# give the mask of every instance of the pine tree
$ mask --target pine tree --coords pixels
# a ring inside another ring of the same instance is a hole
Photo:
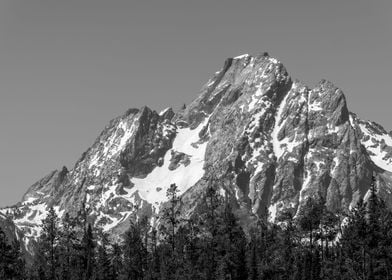
[[[44,270],[47,279],[56,279],[56,273],[58,266],[58,241],[59,237],[58,226],[58,218],[55,212],[53,207],[51,207],[48,212],[47,216],[42,222],[42,231],[39,243],[39,247],[42,258],[41,261],[44,262],[38,265]]]
[[[220,239],[218,242],[218,247],[220,252],[220,256],[218,262],[218,279],[229,279],[236,280],[247,279],[246,260],[246,242],[245,235],[241,227],[238,225],[237,220],[228,202],[226,203],[223,215],[223,222],[219,230]]]
[[[92,278],[95,264],[95,241],[92,227],[88,220],[89,210],[82,202],[82,206],[76,215],[70,219],[72,229],[72,233],[73,237],[71,243],[70,256],[71,270],[69,271],[71,280],[84,280]]]
[[[177,194],[179,192],[176,184],[171,184],[167,191],[166,197],[167,195],[168,201],[166,206],[162,212],[161,219],[163,223],[160,229],[161,233],[165,236],[172,249],[173,254],[174,253],[176,244],[175,239],[175,235],[177,230],[180,223],[180,213],[179,209],[180,199]]]
[[[59,256],[60,268],[60,280],[67,280],[71,279],[71,273],[73,268],[72,263],[74,262],[75,254],[74,247],[77,242],[77,234],[75,228],[75,223],[74,218],[73,220],[67,212],[62,220],[62,226],[59,233],[59,252],[60,258]]]
[[[177,259],[176,264],[175,274],[173,279],[186,280],[192,278],[189,278],[192,273],[190,270],[191,266],[190,260],[188,257],[188,251],[192,246],[190,242],[189,228],[187,225],[183,225],[178,228],[176,234],[176,238],[175,255]]]
[[[0,226],[0,279],[22,279],[24,271],[24,262],[21,255],[19,242],[15,241],[16,242],[10,242]]]
[[[177,269],[179,265],[179,259],[177,255],[176,244],[177,243],[176,236],[177,231],[181,222],[180,217],[180,209],[179,209],[181,200],[178,196],[178,188],[175,184],[171,184],[167,191],[166,195],[168,200],[161,213],[159,232],[164,239],[166,244],[162,244],[159,248],[160,248],[160,258],[161,277],[168,279],[174,279]]]
[[[26,270],[26,262],[23,256],[20,240],[14,240],[11,244],[11,253],[13,262],[13,265],[11,265],[12,270],[16,273],[14,273],[14,278],[19,280],[20,279],[21,280],[25,278]]]
[[[286,210],[278,217],[278,221],[280,222],[283,229],[280,244],[281,249],[282,253],[282,267],[284,271],[282,275],[282,279],[287,280],[291,278],[295,271],[294,269],[295,257],[295,253],[296,243],[294,219],[292,211]]]
[[[250,241],[248,245],[248,251],[247,249],[248,255],[247,260],[248,280],[256,280],[260,278],[259,276],[258,267],[259,260],[258,255],[258,244],[257,233],[253,227],[250,231]]]
[[[223,218],[221,214],[223,210],[224,203],[222,198],[218,192],[219,187],[220,189],[220,184],[219,180],[215,176],[211,176],[207,182],[207,186],[204,204],[206,209],[202,216],[203,230],[208,234],[205,238],[205,248],[202,252],[202,260],[204,260],[203,267],[205,271],[205,275],[206,279],[212,279],[215,275],[218,263],[218,250],[217,245],[219,237],[219,230],[220,226],[223,222]]]
[[[155,280],[159,278],[160,270],[159,272],[160,266],[160,260],[158,242],[158,232],[154,226],[149,233],[151,242],[150,243],[149,251],[149,255],[146,279],[151,280]]]
[[[110,247],[112,247],[111,254],[109,255],[111,271],[110,275],[111,279],[115,279],[113,280],[119,279],[123,265],[123,260],[121,247],[119,244],[115,243]]]
[[[144,245],[142,235],[142,228],[141,224],[137,221],[132,222],[129,228],[125,234],[124,246],[123,250],[124,254],[124,269],[122,273],[124,279],[141,280],[144,278],[146,270],[147,252],[146,248]]]
[[[376,179],[373,175],[370,190],[370,194],[367,205],[367,210],[369,229],[369,241],[368,239],[369,244],[368,244],[370,248],[376,247],[377,245],[378,235],[380,228],[379,222],[380,210],[379,208],[380,204],[379,200],[377,196],[377,192],[375,183]]]
[[[113,280],[115,279],[113,274],[112,273],[113,269],[112,269],[110,260],[108,252],[109,247],[109,243],[108,238],[106,234],[102,233],[100,238],[101,244],[98,246],[97,253],[96,267],[95,278],[97,280]]]
[[[315,234],[319,228],[321,220],[324,207],[324,200],[321,198],[316,201],[309,197],[306,201],[304,206],[300,210],[298,219],[298,223],[301,229],[308,235],[309,241],[309,252],[305,253],[305,258],[308,263],[309,270],[307,270],[308,274],[307,277],[310,279],[316,279],[320,276],[315,276],[316,272],[314,271],[317,270],[319,266],[318,261],[318,251],[314,251],[315,243]]]
[[[199,226],[200,222],[199,220],[199,216],[195,217],[191,217],[186,224],[181,227],[179,231],[180,236],[179,239],[184,241],[182,252],[183,266],[184,273],[187,279],[193,280],[194,279],[202,279],[203,272],[203,268],[199,262],[199,257],[204,249],[200,235],[200,231]]]
[[[345,261],[345,268],[347,276],[352,279],[366,279],[367,275],[367,258],[366,251],[367,253],[366,239],[368,230],[367,217],[367,205],[361,199],[353,209],[352,209],[347,218],[347,223],[344,227],[342,236],[340,240],[343,248],[342,251],[342,256]]]
[[[95,245],[92,229],[91,224],[88,224],[87,228],[85,231],[82,242],[83,246],[83,253],[84,275],[84,280],[87,280],[92,279],[94,269],[95,261],[94,251]]]
[[[370,188],[370,195],[368,201],[368,220],[369,228],[367,242],[369,261],[368,278],[371,279],[390,278],[390,270],[389,266],[390,262],[390,255],[387,248],[391,249],[391,242],[388,238],[388,235],[391,236],[391,226],[384,222],[391,218],[391,211],[386,206],[384,201],[377,195],[376,180],[375,176],[372,176],[372,180]]]

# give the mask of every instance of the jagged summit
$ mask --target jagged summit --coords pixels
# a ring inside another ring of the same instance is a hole
[[[392,137],[378,124],[361,120],[348,110],[346,99],[342,91],[331,82],[323,80],[312,88],[297,80],[291,78],[283,64],[265,53],[256,56],[244,55],[227,59],[222,68],[213,75],[202,88],[200,94],[182,110],[175,112],[170,108],[157,112],[147,107],[132,109],[109,123],[91,146],[82,156],[71,170],[54,171],[30,187],[20,203],[12,208],[0,210],[4,215],[8,211],[26,244],[38,236],[40,221],[46,214],[45,210],[52,205],[60,216],[67,212],[74,216],[83,205],[89,206],[89,220],[115,238],[126,230],[133,215],[153,217],[159,214],[161,207],[166,200],[166,191],[172,182],[178,185],[183,203],[181,210],[184,216],[197,215],[203,206],[203,197],[211,177],[220,179],[220,193],[228,198],[244,225],[269,211],[269,219],[274,220],[285,208],[297,213],[307,197],[324,197],[329,210],[347,209],[367,194],[372,172],[377,174],[378,189],[386,201],[392,205]]]

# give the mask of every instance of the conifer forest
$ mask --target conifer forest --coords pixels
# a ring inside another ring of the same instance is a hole
[[[367,202],[361,201],[347,213],[333,213],[327,210],[323,199],[309,199],[296,217],[289,210],[280,215],[274,223],[268,222],[267,217],[249,225],[240,225],[232,208],[216,190],[216,184],[209,187],[205,194],[205,210],[198,215],[186,220],[180,217],[178,207],[181,201],[177,195],[177,188],[174,183],[167,192],[168,200],[155,228],[148,219],[134,219],[122,239],[116,241],[110,240],[106,234],[91,225],[86,218],[88,209],[75,217],[66,214],[60,222],[54,210],[50,209],[46,218],[42,222],[42,230],[36,246],[36,250],[31,256],[22,251],[19,242],[8,240],[3,230],[0,231],[0,279],[58,280],[126,280],[164,280],[168,279],[233,280],[280,279],[284,280],[333,279],[392,279],[392,212],[378,195],[373,182]]]

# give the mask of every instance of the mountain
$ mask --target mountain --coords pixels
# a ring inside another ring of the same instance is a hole
[[[182,201],[181,211],[184,216],[196,215],[202,207],[205,190],[214,178],[220,181],[220,193],[228,198],[244,227],[251,221],[269,212],[269,219],[273,221],[283,209],[291,208],[297,213],[307,197],[323,197],[330,210],[347,209],[368,194],[372,174],[376,174],[378,193],[392,207],[392,135],[376,123],[362,120],[348,109],[343,91],[324,79],[311,89],[299,81],[292,79],[280,61],[265,53],[257,56],[244,55],[226,60],[222,69],[215,73],[202,88],[198,97],[185,108],[177,112],[169,108],[159,113],[147,107],[132,109],[109,123],[95,141],[70,170],[65,167],[52,172],[31,186],[18,204],[0,211],[0,220],[8,223],[13,222],[28,250],[32,250],[31,242],[40,234],[40,222],[45,217],[48,207],[53,207],[60,217],[67,212],[75,216],[82,207],[88,208],[90,222],[117,238],[127,229],[130,217],[148,215],[153,224],[166,198],[166,191],[172,182],[178,185]]]

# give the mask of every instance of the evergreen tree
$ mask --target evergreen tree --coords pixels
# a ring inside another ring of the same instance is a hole
[[[202,216],[202,229],[208,234],[204,237],[206,242],[204,242],[205,248],[202,253],[201,257],[206,279],[213,279],[215,276],[217,267],[218,259],[218,248],[219,230],[220,226],[223,222],[223,218],[222,214],[224,201],[218,192],[218,190],[221,186],[219,180],[215,176],[211,176],[207,182],[207,186],[204,204],[206,209]]]
[[[21,255],[19,242],[10,242],[2,228],[0,226],[0,279],[23,279],[24,267],[24,262]]]
[[[258,250],[258,242],[257,235],[256,231],[252,228],[250,231],[250,241],[248,245],[247,256],[247,262],[248,280],[256,280],[260,278],[259,276],[258,267],[259,260],[258,255],[259,257]]]
[[[203,255],[205,244],[204,240],[200,239],[200,231],[199,226],[200,222],[199,220],[199,216],[190,218],[187,223],[180,230],[180,235],[179,240],[184,239],[183,252],[184,272],[186,276],[186,279],[203,279],[204,272],[203,268],[200,264],[199,260],[199,256]]]
[[[77,241],[77,234],[75,228],[75,224],[74,219],[71,218],[67,212],[62,220],[62,227],[59,233],[59,252],[60,258],[59,256],[60,266],[60,280],[67,280],[71,279],[71,272],[73,268],[72,264],[74,261],[75,253],[74,248]]]
[[[56,274],[58,266],[58,241],[59,237],[58,226],[58,218],[55,212],[53,207],[51,207],[48,212],[47,216],[42,222],[42,231],[39,242],[39,254],[41,257],[39,267],[44,270],[45,275],[47,279],[56,279],[57,274]]]
[[[305,260],[308,266],[307,273],[307,278],[311,280],[314,279],[318,279],[319,276],[316,271],[319,267],[319,260],[318,251],[314,251],[315,243],[315,234],[318,231],[320,224],[324,207],[324,200],[321,198],[317,201],[309,197],[306,201],[304,207],[300,208],[300,212],[298,216],[298,223],[303,232],[308,235],[309,243],[309,249],[305,253]]]
[[[295,255],[296,243],[297,243],[295,234],[296,230],[294,223],[294,219],[292,211],[286,210],[278,217],[278,221],[281,223],[282,231],[282,236],[280,241],[280,245],[282,253],[282,267],[284,271],[281,278],[285,280],[291,279],[292,276],[295,272],[294,264],[295,262]]]
[[[176,234],[180,224],[180,199],[177,194],[178,192],[178,188],[175,184],[171,184],[166,193],[168,200],[162,211],[160,228],[160,233],[165,240],[165,244],[159,247],[161,250],[160,255],[160,259],[161,277],[168,279],[174,279],[179,263],[179,259],[177,254],[176,245],[177,241],[176,238]]]
[[[368,230],[367,217],[367,206],[361,199],[356,206],[352,210],[347,218],[347,223],[344,228],[342,236],[340,240],[343,248],[342,253],[345,260],[344,266],[348,277],[352,279],[366,279],[367,275],[367,258],[366,253],[367,249],[366,244],[366,238]]]
[[[167,191],[166,197],[167,195],[168,201],[166,207],[163,209],[161,218],[162,224],[160,229],[161,233],[165,236],[167,241],[170,245],[172,249],[173,254],[175,250],[175,235],[177,230],[180,223],[180,213],[179,209],[180,199],[177,194],[178,192],[178,188],[175,184],[171,184]]]
[[[135,280],[141,280],[144,278],[146,270],[147,252],[146,248],[144,245],[142,235],[142,228],[140,222],[134,221],[136,222],[132,222],[128,230],[125,234],[124,246],[123,250],[124,254],[124,269],[122,275],[122,279]]]
[[[149,251],[150,252],[148,261],[147,274],[146,278],[149,280],[154,280],[159,278],[159,274],[160,274],[159,270],[160,266],[160,261],[158,249],[158,233],[155,227],[154,226],[151,230],[150,235],[150,241],[151,239]]]
[[[375,279],[381,271],[380,266],[383,265],[377,261],[381,258],[380,241],[383,239],[381,227],[381,222],[382,212],[386,209],[384,209],[382,201],[378,198],[377,193],[376,184],[376,179],[373,175],[370,188],[370,195],[368,201],[368,219],[369,229],[367,239],[367,243],[369,259],[368,279]]]
[[[115,243],[111,246],[112,248],[110,255],[109,254],[110,264],[111,269],[110,278],[115,280],[119,279],[123,265],[123,261],[122,252],[120,245],[116,243]]]
[[[92,229],[91,224],[88,224],[87,228],[83,237],[84,265],[84,279],[87,280],[92,279],[94,269],[95,261],[95,250],[94,252],[95,244]]]
[[[242,228],[238,225],[237,220],[228,202],[223,213],[223,222],[219,231],[220,239],[218,245],[220,255],[218,262],[218,275],[217,279],[227,279],[238,280],[247,279],[246,260],[246,239]]]
[[[111,266],[111,263],[108,252],[109,248],[109,243],[108,239],[106,235],[102,233],[100,239],[101,243],[98,247],[97,252],[96,269],[96,273],[95,279],[98,280],[114,280],[115,276],[112,274],[113,270]]]

